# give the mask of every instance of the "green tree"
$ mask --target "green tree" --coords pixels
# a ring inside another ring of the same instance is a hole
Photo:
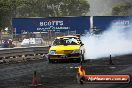
[[[0,0],[0,27],[2,27],[3,29],[3,27],[8,25],[8,23],[9,19],[8,21],[9,17],[10,11],[8,3],[7,4],[4,0]]]
[[[89,10],[90,7],[87,1],[85,0],[55,0],[51,2],[50,1],[50,0],[47,2],[47,10],[51,11],[49,12],[50,16],[56,16],[54,17],[61,16],[83,16],[87,14]]]
[[[129,15],[129,9],[132,9],[132,4],[128,3],[118,3],[120,4],[115,4],[117,5],[113,6],[112,11],[112,15],[117,15],[124,16]]]
[[[89,11],[90,6],[89,5],[88,1],[86,0],[0,0],[0,27],[4,27],[2,28],[9,26],[10,22],[11,24],[11,19],[17,17],[54,17],[71,16],[82,16],[86,15]]]
[[[26,0],[0,0],[0,27],[2,28],[11,26],[10,23],[11,25],[11,20],[14,16],[15,18],[17,14],[17,8],[19,8],[19,7],[24,5],[26,2]]]
[[[28,5],[26,3],[25,7],[24,5],[18,8],[20,18],[21,17],[37,17],[35,16],[42,17],[54,17],[69,16],[80,16],[84,15],[83,16],[87,14],[85,13],[88,13],[90,7],[87,1],[85,0],[29,0]]]

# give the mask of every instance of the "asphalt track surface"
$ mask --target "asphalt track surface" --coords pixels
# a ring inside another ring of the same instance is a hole
[[[4,64],[0,64],[0,88],[35,88],[31,86],[32,84],[32,80],[34,71],[38,72],[37,73],[37,77],[39,81],[40,86],[36,87],[39,88],[132,88],[132,85],[130,81],[130,83],[122,84],[91,84],[86,83],[82,85],[77,83],[76,78],[77,68],[79,64],[80,63],[59,63],[49,64],[48,61],[42,60],[39,60],[35,61],[31,61],[18,63]],[[128,56],[123,56],[112,58],[114,65],[110,65],[109,62],[109,58],[105,58],[96,60],[87,60],[83,65],[85,69],[87,74],[128,74],[132,75],[132,55],[126,55]]]

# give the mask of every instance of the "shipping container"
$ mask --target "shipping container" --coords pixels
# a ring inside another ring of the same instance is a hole
[[[76,33],[83,34],[87,29],[87,31],[89,30],[90,20],[89,22],[90,17],[88,16],[82,16],[78,17],[55,17],[39,18],[14,18],[12,19],[12,23],[13,29],[14,27],[17,34],[21,34],[23,32],[46,32],[50,31],[59,32],[72,31],[76,31]]]
[[[131,24],[132,22],[132,17],[130,16],[94,16],[93,19],[93,24],[95,28],[99,29],[106,30],[113,24],[117,24],[127,26]]]

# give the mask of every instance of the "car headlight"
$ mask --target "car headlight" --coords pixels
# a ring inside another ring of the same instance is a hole
[[[71,54],[76,54],[80,53],[80,50],[74,50],[74,52],[73,50]]]
[[[51,50],[50,49],[49,54],[53,55],[57,53],[56,52],[55,50]]]

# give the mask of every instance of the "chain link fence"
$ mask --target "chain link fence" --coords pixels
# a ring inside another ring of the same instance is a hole
[[[20,34],[1,34],[0,37],[0,41],[1,39],[0,43],[1,45],[3,41],[11,39],[9,40],[12,40],[12,44],[16,47],[21,47],[22,45],[21,44],[24,40],[25,39],[30,39],[26,41],[31,41],[29,40],[34,38],[35,39],[42,39],[41,43],[37,44],[32,44],[32,41],[28,43],[30,44],[26,45],[26,47],[29,46],[46,46],[51,45],[55,38],[58,37],[66,35],[72,35],[76,34],[76,30],[74,31],[57,32],[52,31],[46,32],[40,32],[26,33],[27,32]]]

